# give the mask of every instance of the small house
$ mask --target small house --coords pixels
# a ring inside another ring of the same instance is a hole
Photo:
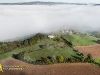
[[[48,35],[48,38],[52,39],[56,36],[53,35]]]

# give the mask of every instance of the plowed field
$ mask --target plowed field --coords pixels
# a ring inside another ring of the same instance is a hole
[[[61,64],[47,65],[36,65],[28,64],[18,60],[14,59],[10,58],[12,59],[7,59],[0,62],[1,63],[4,65],[26,65],[30,68],[27,68],[21,71],[14,71],[4,70],[3,74],[2,72],[0,72],[0,75],[100,75],[100,68],[97,67],[91,64],[85,63],[67,63]]]
[[[90,53],[91,55],[92,53],[93,58],[100,58],[100,45],[92,45],[90,46],[78,46],[76,47],[78,50],[86,55]]]

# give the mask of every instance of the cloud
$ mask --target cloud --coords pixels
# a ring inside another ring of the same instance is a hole
[[[2,6],[4,5],[0,6],[0,41],[13,38],[20,37],[27,35],[33,34],[41,32],[45,33],[57,30],[61,28],[66,27],[82,31],[93,30],[98,30],[99,32],[100,24],[100,11],[99,6],[95,6],[95,7],[90,5],[86,6],[70,5],[55,5],[51,6],[41,5],[27,5],[19,6],[21,5],[9,6]]]

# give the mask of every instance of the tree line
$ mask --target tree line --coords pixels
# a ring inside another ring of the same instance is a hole
[[[26,39],[22,41],[18,41],[8,42],[0,42],[0,54],[4,53],[17,49],[22,48],[28,46],[34,45],[38,42],[41,41],[46,38],[45,36],[47,35],[40,33],[39,33],[37,34],[36,35],[31,37],[31,38]]]
[[[46,58],[42,57],[38,60],[33,61],[29,59],[27,59],[24,57],[25,53],[26,52],[21,52],[17,54],[13,54],[12,57],[19,60],[32,64],[39,65],[45,65],[59,63],[84,63],[88,62],[89,63],[93,63],[94,62],[93,58],[91,54],[89,54],[86,56],[83,55],[83,53],[78,53],[79,56],[77,58],[76,56],[68,57],[68,58],[61,55],[55,56],[47,56]]]

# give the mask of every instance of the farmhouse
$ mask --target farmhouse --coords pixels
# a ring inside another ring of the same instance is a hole
[[[52,39],[53,38],[56,36],[52,35],[48,35],[48,38]]]

